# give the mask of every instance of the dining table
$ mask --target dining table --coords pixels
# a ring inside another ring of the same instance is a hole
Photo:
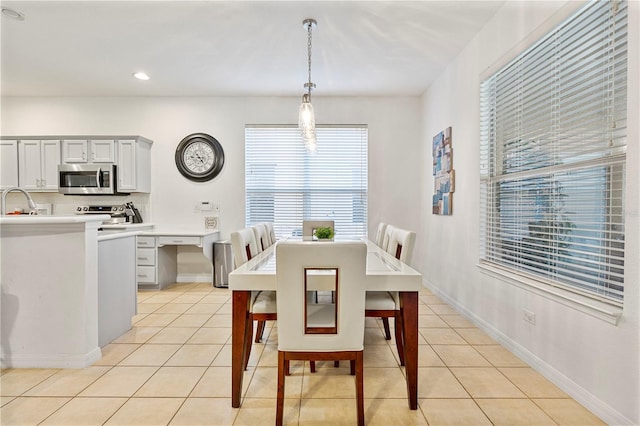
[[[366,291],[383,291],[398,292],[402,314],[402,324],[405,359],[405,373],[409,408],[413,410],[418,409],[418,294],[422,286],[422,275],[417,271],[388,253],[371,241],[365,240],[367,246],[366,267]],[[251,291],[276,291],[276,242],[236,269],[229,274],[229,288],[232,292],[232,407],[241,407],[241,402],[245,355],[248,348],[245,337],[248,327],[253,327],[250,314]],[[331,242],[321,242],[321,244],[331,244]]]

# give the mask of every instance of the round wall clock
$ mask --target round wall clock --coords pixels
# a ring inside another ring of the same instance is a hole
[[[224,152],[219,142],[213,137],[204,133],[195,133],[187,136],[180,142],[176,149],[175,156],[176,165],[180,173],[187,178],[193,181],[202,182],[208,181],[216,177],[222,169],[224,164]]]

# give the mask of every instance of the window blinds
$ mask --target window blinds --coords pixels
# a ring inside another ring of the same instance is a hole
[[[291,126],[246,126],[245,131],[245,178],[246,200],[246,225],[251,225],[262,222],[273,222],[275,232],[278,238],[302,235],[302,220],[334,220],[336,237],[367,237],[367,184],[368,132],[366,126],[317,126],[318,149],[316,154],[307,154],[298,128]]]
[[[480,154],[481,208],[481,263],[488,264],[618,304],[622,302],[624,286],[624,182],[626,157],[627,27],[627,2],[596,1],[587,5],[549,34],[481,84],[481,150]]]

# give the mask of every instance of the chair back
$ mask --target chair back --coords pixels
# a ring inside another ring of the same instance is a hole
[[[257,246],[258,252],[262,252],[271,245],[271,240],[268,234],[268,232],[264,224],[260,223],[252,227],[254,232]]]
[[[276,236],[274,231],[274,227],[272,222],[267,222],[264,224],[267,230],[270,240],[270,244],[272,245],[276,243]]]
[[[386,251],[386,247],[383,247],[384,238],[387,225],[386,223],[380,222],[378,226],[376,236],[375,243],[384,250]]]
[[[334,242],[280,241],[276,247],[276,299],[278,315],[278,347],[279,351],[308,352],[353,351],[363,350],[364,332],[365,282],[367,249],[365,242]],[[308,297],[305,279],[315,272],[335,271],[335,303],[318,304],[312,303]],[[329,334],[310,331],[308,327],[322,327],[326,324],[321,322],[328,311],[335,329]]]
[[[237,231],[231,233],[231,240],[234,257],[234,262],[236,268],[245,263],[257,254],[259,253],[253,228],[244,228],[244,229]]]
[[[386,251],[391,254],[404,263],[410,263],[415,243],[415,232],[410,231],[399,228],[394,228],[393,232],[390,235],[388,245]]]
[[[329,228],[334,229],[334,220],[303,220],[303,237],[312,237],[316,228]]]
[[[386,225],[382,241],[382,245],[379,246],[383,249],[383,250],[388,251],[389,242],[396,228],[392,225]]]

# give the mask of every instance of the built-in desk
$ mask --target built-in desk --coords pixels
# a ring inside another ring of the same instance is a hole
[[[138,289],[162,289],[176,282],[177,278],[177,246],[196,246],[202,248],[204,255],[211,262],[212,274],[213,278],[213,243],[219,240],[219,230],[198,231],[163,229],[161,228],[142,232],[137,239],[137,275]]]

